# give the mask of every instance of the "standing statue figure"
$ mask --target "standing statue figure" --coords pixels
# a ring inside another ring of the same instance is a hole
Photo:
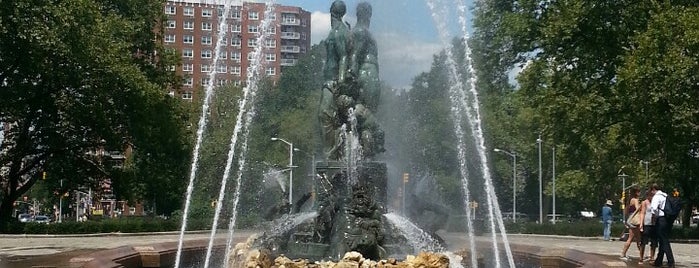
[[[352,75],[356,75],[361,88],[360,93],[360,102],[364,104],[369,110],[376,111],[379,102],[380,94],[379,69],[378,64],[378,51],[376,42],[369,30],[370,21],[372,14],[372,8],[370,4],[366,2],[360,2],[357,7],[357,23],[355,27],[352,31],[352,41],[353,45],[350,60],[350,71]]]
[[[356,31],[350,32],[349,27],[341,20],[347,11],[344,1],[336,0],[331,4],[331,31],[324,42],[326,47],[326,59],[324,69],[324,77],[325,81],[322,91],[319,114],[325,157],[330,160],[340,160],[345,154],[345,131],[350,130],[350,108],[354,111],[357,123],[357,129],[364,156],[370,157],[383,152],[383,134],[372,112],[377,107],[380,90],[378,75],[378,60],[376,43],[368,30],[371,14],[371,6],[367,3],[363,2],[358,5],[357,12],[358,23]]]
[[[360,135],[360,139],[365,156],[371,156],[383,152],[384,135],[377,122],[372,112],[377,110],[380,97],[380,89],[378,59],[378,51],[376,42],[369,30],[372,8],[370,4],[366,2],[360,2],[357,7],[357,23],[352,32],[352,47],[349,72],[352,77],[357,76],[359,90],[358,103],[355,107],[355,112],[357,115],[361,131]]]
[[[337,0],[332,3],[330,11],[331,15],[331,29],[328,36],[324,42],[326,49],[326,59],[324,67],[324,75],[325,83],[322,90],[319,115],[322,132],[323,147],[326,158],[336,160],[340,158],[342,154],[342,142],[340,129],[342,125],[344,115],[342,111],[346,110],[352,105],[352,101],[346,97],[340,97],[339,86],[344,84],[347,71],[349,52],[349,38],[350,34],[349,27],[341,20],[346,12],[346,7],[343,1]]]

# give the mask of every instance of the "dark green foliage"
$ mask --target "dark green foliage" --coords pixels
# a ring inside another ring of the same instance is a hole
[[[629,178],[626,184],[637,183],[643,187],[652,182],[659,182],[669,188],[676,185],[693,206],[697,204],[697,179],[699,167],[695,150],[697,142],[696,129],[699,111],[693,103],[697,103],[697,74],[699,49],[696,29],[699,24],[696,1],[560,1],[556,2],[487,0],[479,2],[475,10],[473,48],[485,105],[487,130],[493,147],[518,151],[518,173],[522,181],[536,181],[539,174],[535,139],[541,133],[543,141],[543,175],[546,195],[551,195],[551,148],[556,145],[557,197],[565,213],[573,213],[584,208],[597,208],[605,199],[620,200],[621,183],[617,176],[621,166]],[[521,189],[520,210],[533,212],[539,202],[526,202],[538,194],[538,189]],[[495,176],[503,178],[511,177],[511,164],[502,163],[506,157],[496,155]],[[508,83],[508,76],[514,67],[525,67],[518,75],[515,88]],[[551,211],[550,197],[545,197],[544,211]],[[641,160],[649,161],[649,173],[646,177]]]
[[[162,208],[162,212],[169,213],[182,191],[182,178],[189,156],[188,135],[184,126],[186,115],[179,107],[180,103],[164,94],[165,89],[178,83],[178,78],[168,68],[177,64],[173,53],[164,49],[156,30],[162,15],[162,1],[150,1],[146,3],[135,1],[39,1],[24,0],[5,3],[0,8],[0,95],[0,121],[7,126],[4,143],[0,147],[0,167],[7,171],[0,174],[3,189],[0,193],[0,221],[6,221],[11,217],[12,202],[30,189],[45,170],[49,175],[48,189],[63,193],[82,187],[97,188],[103,179],[111,177],[116,196],[134,201],[152,200]],[[125,152],[128,157],[123,169],[114,169],[114,161],[95,152]],[[59,186],[62,178],[64,187]]]

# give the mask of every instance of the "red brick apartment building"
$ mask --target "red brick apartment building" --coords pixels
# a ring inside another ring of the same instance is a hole
[[[268,28],[262,29],[266,8],[265,3],[246,2],[239,0],[174,0],[166,2],[164,9],[167,17],[164,26],[164,42],[167,47],[176,48],[182,55],[182,65],[176,70],[186,78],[179,92],[169,92],[186,100],[192,99],[200,85],[206,85],[209,81],[209,74],[213,71],[217,72],[214,85],[231,83],[242,86],[246,80],[248,68],[253,59],[252,54],[257,45],[257,37],[265,31],[268,35],[263,45],[260,74],[277,80],[286,67],[295,65],[311,48],[310,38],[311,20],[310,13],[298,7],[286,6],[275,4]],[[229,5],[230,9],[226,20],[227,24],[225,36],[223,35],[222,45],[217,66],[213,66],[216,45],[220,37],[218,33],[220,19],[224,14],[224,5]]]

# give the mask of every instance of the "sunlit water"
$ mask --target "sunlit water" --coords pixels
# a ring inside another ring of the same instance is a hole
[[[510,267],[515,267],[488,167],[480,114],[475,75],[470,75],[469,87],[465,87],[461,80],[447,34],[445,4],[440,4],[440,10],[436,10],[435,0],[426,0],[437,28],[440,38],[446,50],[450,82],[449,96],[452,104],[451,113],[457,138],[457,147],[464,194],[464,204],[472,200],[469,188],[469,173],[467,167],[467,151],[464,131],[461,125],[464,113],[475,142],[483,173],[490,227],[496,268],[501,266],[496,230],[501,233]],[[242,173],[246,162],[247,144],[250,124],[254,115],[254,106],[259,78],[259,71],[264,41],[267,36],[267,31],[263,30],[258,38],[251,67],[247,73],[247,80],[240,103],[235,127],[231,139],[226,167],[223,175],[204,267],[208,268],[220,214],[225,198],[226,186],[233,164],[233,160],[238,154],[238,167],[226,252],[226,264],[231,250],[240,196]],[[213,92],[213,85],[217,71],[215,67],[210,74],[198,127],[197,136],[192,163],[175,266],[179,267],[183,239],[198,162],[203,133],[207,123],[207,116]],[[348,186],[356,183],[358,175],[357,169],[363,157],[354,111],[349,109],[349,126],[343,125],[343,136],[345,147],[345,161],[350,182]],[[412,246],[426,250],[440,252],[445,251],[434,239],[409,221],[394,214],[386,214],[387,219],[402,231],[406,232]],[[471,52],[467,42],[465,3],[461,0],[455,0],[461,28],[464,36],[465,58],[469,73],[476,74],[471,59]],[[226,34],[227,20],[231,5],[224,5],[224,13],[219,23],[218,37],[213,65],[217,66],[221,46]],[[472,253],[476,252],[475,242],[473,238],[473,222],[470,208],[466,210],[469,244]],[[268,14],[273,11],[274,1],[267,1],[266,6],[265,18],[262,22],[262,29],[266,29],[270,23]],[[293,228],[301,222],[285,225],[271,232],[283,232],[285,228]],[[476,254],[470,254],[472,266],[477,267]],[[243,140],[240,146],[240,152],[236,154],[236,148],[239,137]],[[305,220],[315,215],[311,213],[302,215]],[[464,88],[469,88],[468,94]]]
[[[441,253],[447,256],[450,261],[449,267],[455,268],[459,268],[463,267],[461,263],[463,257],[448,251],[443,247],[440,244],[436,239],[406,218],[394,213],[388,213],[383,215],[389,222],[393,226],[400,231],[403,236],[407,238],[408,242],[413,249],[414,252],[419,252],[424,251]]]
[[[514,261],[506,234],[496,195],[492,184],[492,180],[487,162],[486,151],[481,123],[480,108],[476,86],[476,79],[475,70],[472,63],[466,27],[465,2],[456,0],[457,9],[465,47],[465,60],[469,73],[469,95],[465,91],[465,86],[461,81],[461,77],[457,66],[448,34],[446,24],[447,8],[444,4],[438,10],[434,0],[428,0],[427,3],[438,31],[441,42],[446,47],[445,51],[447,58],[446,64],[448,68],[450,85],[449,92],[450,100],[452,105],[451,110],[458,142],[457,147],[462,177],[462,186],[465,192],[466,204],[470,201],[469,184],[469,176],[466,164],[466,149],[463,137],[465,133],[461,126],[463,119],[462,114],[466,114],[466,118],[477,150],[483,175],[490,228],[491,232],[492,246],[495,258],[495,267],[501,267],[501,263],[496,229],[500,233],[504,243],[509,266],[515,268]],[[467,207],[467,215],[470,251],[476,253],[476,248],[472,228],[472,215]],[[477,266],[476,254],[471,254],[471,263],[473,267]]]
[[[217,36],[219,37],[216,44],[213,61],[214,68],[211,71],[209,75],[209,79],[205,89],[205,95],[202,107],[200,119],[199,119],[195,146],[193,154],[188,186],[187,187],[185,203],[184,209],[182,217],[182,222],[178,244],[178,248],[174,267],[178,268],[180,264],[184,235],[186,228],[191,198],[194,186],[194,182],[198,166],[199,156],[201,146],[203,137],[203,133],[206,128],[210,103],[213,93],[214,83],[217,71],[216,67],[220,58],[221,47],[224,45],[222,40],[226,39],[227,29],[227,20],[231,5],[224,5],[223,14],[220,18],[218,24]]]
[[[247,139],[249,131],[248,127],[254,115],[254,105],[259,77],[259,71],[262,55],[262,51],[268,32],[264,30],[258,37],[257,44],[254,52],[254,58],[247,73],[246,86],[243,91],[243,97],[239,104],[239,109],[234,130],[231,139],[227,162],[221,182],[221,186],[214,216],[209,243],[205,260],[204,267],[208,268],[211,258],[213,243],[217,228],[221,210],[225,199],[226,186],[232,165],[238,138],[241,133],[244,141],[242,144],[238,163],[239,167],[234,196],[233,211],[229,226],[229,236],[226,251],[226,255],[230,250],[235,222],[236,212],[240,194],[242,170],[245,165],[245,155],[247,151]],[[202,109],[202,115],[200,119],[189,182],[187,192],[177,253],[175,267],[179,267],[184,236],[186,227],[194,180],[198,166],[199,154],[203,133],[207,123],[207,117],[211,98],[213,94],[213,89],[217,68],[215,67],[209,75],[209,82],[206,87],[204,103]],[[227,29],[227,20],[231,5],[224,5],[222,15],[219,21],[218,36],[213,62],[213,66],[217,66],[217,62],[220,58],[221,48],[226,37]],[[265,18],[260,26],[265,30],[270,26],[274,3],[270,0],[266,5]]]
[[[246,158],[248,147],[249,127],[254,116],[254,108],[260,77],[260,70],[265,41],[269,35],[268,29],[272,21],[271,16],[274,12],[274,1],[266,1],[265,15],[260,26],[262,30],[257,39],[257,45],[253,53],[253,60],[247,73],[246,86],[243,91],[243,97],[239,105],[239,109],[233,134],[231,137],[230,147],[225,169],[221,181],[221,186],[218,199],[208,247],[205,268],[208,268],[208,265],[218,224],[219,217],[225,198],[226,183],[230,174],[235,153],[238,137],[242,131],[242,136],[243,141],[238,156],[238,167],[234,192],[232,210],[228,228],[228,236],[224,263],[227,263],[229,254],[232,249],[232,244],[237,215],[237,209],[240,199],[242,180],[242,175],[246,162]]]

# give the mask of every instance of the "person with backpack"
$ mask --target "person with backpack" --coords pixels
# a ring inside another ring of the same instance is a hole
[[[654,220],[655,218],[655,223],[659,245],[659,249],[656,257],[653,266],[658,267],[662,266],[663,257],[667,255],[667,261],[668,267],[675,267],[674,255],[673,254],[669,239],[670,232],[675,218],[672,218],[673,214],[676,217],[675,211],[671,210],[671,206],[665,206],[668,201],[668,195],[664,192],[663,192],[658,184],[654,184],[650,187],[653,194],[651,202],[651,209]]]

